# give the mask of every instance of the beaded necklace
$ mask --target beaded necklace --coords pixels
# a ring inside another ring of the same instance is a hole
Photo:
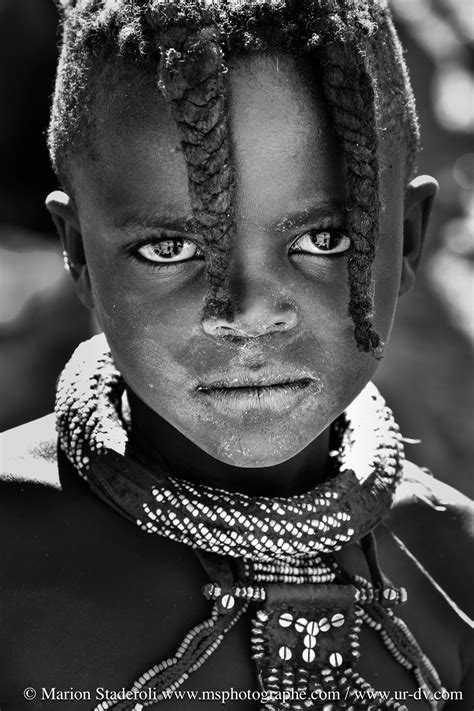
[[[397,661],[412,671],[427,699],[443,689],[438,675],[403,622],[393,613],[393,607],[406,601],[406,590],[394,588],[379,570],[372,531],[386,513],[401,476],[404,454],[398,427],[376,388],[370,383],[336,422],[340,438],[340,448],[331,455],[337,459],[338,475],[306,493],[289,497],[257,497],[194,484],[172,477],[164,470],[151,472],[127,451],[129,422],[123,396],[125,386],[102,335],[79,346],[59,379],[56,403],[57,428],[60,448],[96,494],[147,533],[165,536],[194,548],[212,580],[202,591],[213,604],[211,616],[188,633],[173,657],[153,666],[131,686],[132,699],[101,702],[95,710],[136,711],[165,698],[203,664],[250,605],[256,608],[252,625],[251,649],[263,698],[260,708],[270,711],[314,709],[407,709],[393,698],[373,704],[368,693],[374,691],[354,668],[359,656],[359,635],[363,622],[376,630]],[[352,541],[360,541],[372,576],[372,584],[360,577],[349,576],[336,561],[335,553]],[[339,698],[336,706],[324,702],[327,698]]]

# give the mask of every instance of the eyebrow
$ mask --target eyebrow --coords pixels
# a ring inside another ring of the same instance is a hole
[[[313,222],[317,222],[326,218],[333,219],[339,219],[341,223],[345,221],[345,214],[344,205],[339,202],[329,201],[309,208],[285,214],[278,222],[275,226],[275,230],[282,232],[289,229],[303,227]]]
[[[112,227],[127,231],[135,229],[168,229],[172,231],[189,232],[195,231],[195,221],[193,217],[185,216],[172,218],[168,215],[162,215],[157,214],[153,215],[140,217],[133,215],[115,218],[112,222]]]
[[[115,218],[112,223],[114,228],[129,231],[136,229],[166,229],[173,231],[192,233],[197,233],[201,230],[196,228],[195,218],[186,216],[172,218],[168,215],[155,214],[148,216],[139,217],[132,215]],[[315,206],[285,214],[273,227],[274,231],[282,232],[294,228],[300,228],[317,221],[323,220],[324,218],[337,219],[343,222],[345,218],[344,206],[341,202],[325,201]]]

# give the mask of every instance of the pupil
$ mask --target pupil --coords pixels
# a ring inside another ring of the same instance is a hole
[[[177,239],[171,239],[159,242],[155,249],[158,255],[163,258],[169,259],[175,256],[178,256],[182,249],[183,245],[183,240]]]
[[[317,247],[324,250],[328,250],[335,245],[331,245],[332,237],[331,233],[326,231],[322,232],[318,232],[313,238],[313,242],[315,245]]]

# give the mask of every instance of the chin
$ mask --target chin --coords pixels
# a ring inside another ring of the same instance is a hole
[[[291,453],[287,455],[275,456],[275,453],[247,452],[241,452],[229,451],[225,452],[221,451],[211,455],[223,463],[237,467],[250,469],[271,467],[279,465],[291,459],[296,453]]]
[[[211,456],[223,463],[242,468],[261,468],[270,467],[282,464],[296,456],[310,442],[297,443],[289,436],[256,434],[252,435],[237,432],[221,439],[218,443],[214,441],[207,447],[200,446]]]

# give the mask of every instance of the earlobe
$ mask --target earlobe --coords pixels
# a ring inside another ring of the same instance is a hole
[[[399,296],[407,292],[413,285],[421,257],[425,237],[434,198],[438,189],[438,182],[430,176],[418,176],[408,184],[405,197],[404,218],[403,259],[399,292]]]
[[[82,235],[73,200],[65,192],[57,190],[49,194],[45,203],[60,237],[67,260],[68,269],[75,283],[78,296],[84,305],[90,309],[94,308],[91,285],[84,251]]]

